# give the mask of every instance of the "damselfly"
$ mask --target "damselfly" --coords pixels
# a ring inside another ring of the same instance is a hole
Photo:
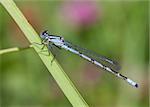
[[[105,57],[97,54],[93,52],[86,49],[80,47],[76,45],[74,45],[71,43],[65,40],[64,39],[63,37],[54,35],[50,35],[49,36],[48,31],[43,31],[45,32],[42,32],[40,36],[42,40],[42,43],[45,47],[45,44],[50,50],[54,47],[53,46],[60,48],[62,48],[71,52],[78,55],[83,58],[98,66],[106,71],[107,71],[115,75],[115,76],[124,80],[131,85],[137,88],[138,86],[138,84],[132,80],[127,77],[123,75],[118,72],[118,64],[116,62]],[[106,66],[109,64],[111,66]],[[108,64],[105,64],[106,63]]]

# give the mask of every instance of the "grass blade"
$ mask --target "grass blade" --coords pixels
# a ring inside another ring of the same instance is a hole
[[[40,57],[43,62],[49,71],[52,75],[63,92],[70,102],[74,107],[88,107],[88,105],[79,93],[71,81],[63,70],[57,62],[58,61],[54,61],[52,65],[51,64],[51,60],[53,57],[52,55],[48,56],[47,56],[40,54],[39,55]],[[8,12],[13,19],[17,24],[26,37],[29,41],[31,43],[35,43],[33,42],[39,43],[41,42],[39,37],[35,30],[33,28],[28,22],[27,20],[23,15],[16,5],[13,0],[2,0],[0,1],[3,6]],[[33,47],[37,53],[41,50],[35,46],[33,46]]]

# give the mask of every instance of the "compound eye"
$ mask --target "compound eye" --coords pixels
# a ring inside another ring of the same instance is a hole
[[[47,35],[48,33],[48,31],[46,30],[42,32],[42,35]]]

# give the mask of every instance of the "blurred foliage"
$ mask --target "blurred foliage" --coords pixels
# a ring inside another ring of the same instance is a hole
[[[148,14],[148,1],[129,1],[131,2],[123,1],[124,2],[119,1],[111,2],[107,1],[99,2],[101,1],[89,2],[73,2],[65,1],[67,2],[59,1],[16,1],[16,3],[31,24],[39,33],[43,30],[49,30],[50,33],[63,36],[67,40],[86,48],[116,60],[121,64],[123,73],[139,83],[140,87],[136,89],[130,86],[123,81],[116,78],[112,75],[98,68],[77,56],[63,50],[58,51],[56,58],[60,63],[81,94],[90,105],[96,107],[148,107],[148,87],[149,89],[148,80],[148,61],[149,57],[148,36],[149,31]],[[69,102],[65,97],[45,67],[41,62],[38,56],[32,49],[25,50],[15,53],[11,53],[0,56],[0,77],[1,103],[2,107],[17,106],[21,107],[28,106],[32,107],[33,106],[48,106],[63,107],[71,106]],[[13,47],[27,47],[29,44],[23,34],[2,6],[0,4],[0,47],[1,49]],[[75,14],[76,11],[84,11],[80,14]],[[77,15],[77,19],[74,18],[73,15]],[[88,10],[87,14],[84,13]]]

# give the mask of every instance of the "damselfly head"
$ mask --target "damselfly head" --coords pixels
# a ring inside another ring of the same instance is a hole
[[[44,39],[49,36],[48,31],[46,30],[44,31],[40,34],[40,36],[43,40]]]

